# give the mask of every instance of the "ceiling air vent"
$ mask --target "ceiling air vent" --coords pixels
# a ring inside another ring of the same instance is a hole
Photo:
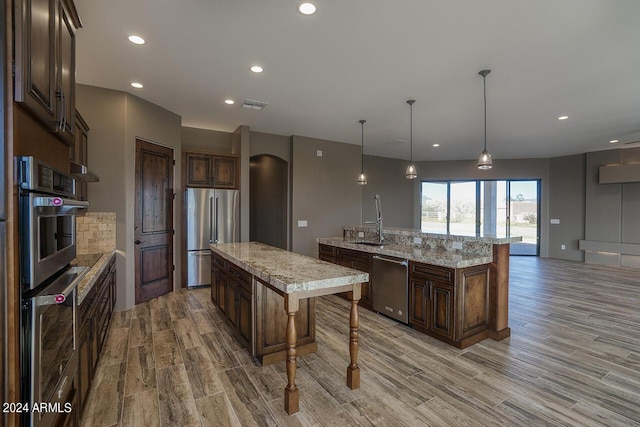
[[[259,101],[247,99],[245,99],[242,105],[243,108],[253,110],[261,110],[269,104],[266,102]]]

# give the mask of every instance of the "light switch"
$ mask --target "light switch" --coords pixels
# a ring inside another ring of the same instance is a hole
[[[550,219],[550,224],[560,224],[560,219]]]
[[[323,155],[323,154],[322,150],[317,150],[317,157],[322,157]]]
[[[418,245],[422,244],[422,238],[418,237],[414,237],[413,239],[413,243]]]
[[[563,243],[561,246],[561,250],[566,250],[566,247]]]
[[[307,220],[298,220],[298,227],[307,227]]]

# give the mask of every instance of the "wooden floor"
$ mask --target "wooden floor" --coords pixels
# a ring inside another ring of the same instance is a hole
[[[336,297],[320,298],[317,305],[317,329],[318,353],[299,358],[297,379],[301,401],[300,413],[290,417],[283,411],[283,390],[286,380],[284,363],[262,368],[235,341],[209,301],[208,289],[176,292],[140,305],[126,312],[116,312],[83,420],[83,426],[219,426],[282,425],[343,426],[348,425],[411,426],[502,425],[640,426],[640,277],[639,270],[610,268],[531,257],[511,257],[510,318],[512,337],[501,342],[487,340],[460,351],[364,309],[360,310],[360,346],[361,389],[352,391],[344,385],[348,359],[348,303]]]

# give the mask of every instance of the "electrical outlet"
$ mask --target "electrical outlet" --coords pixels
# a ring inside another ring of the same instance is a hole
[[[299,220],[298,223],[298,227],[307,227],[307,220]]]
[[[365,234],[363,231],[359,231],[358,233],[358,237],[361,238],[362,238],[366,235]]]
[[[422,244],[422,238],[418,237],[414,237],[413,239],[413,243],[418,245]]]
[[[556,224],[554,225],[560,224],[560,219],[550,219],[550,224]]]
[[[452,242],[452,245],[453,249],[462,249],[463,245],[462,242]]]
[[[561,245],[561,250],[565,250],[566,249],[566,245],[564,244]]]
[[[322,150],[317,150],[317,157],[322,157],[323,155],[323,154]]]

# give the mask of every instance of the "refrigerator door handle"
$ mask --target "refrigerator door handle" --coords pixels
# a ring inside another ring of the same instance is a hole
[[[216,195],[215,198],[215,226],[216,224],[215,233],[215,243],[218,243],[218,212],[219,200],[219,196]]]
[[[209,243],[214,243],[212,234],[213,232],[213,196],[209,196],[209,222],[210,228]]]

